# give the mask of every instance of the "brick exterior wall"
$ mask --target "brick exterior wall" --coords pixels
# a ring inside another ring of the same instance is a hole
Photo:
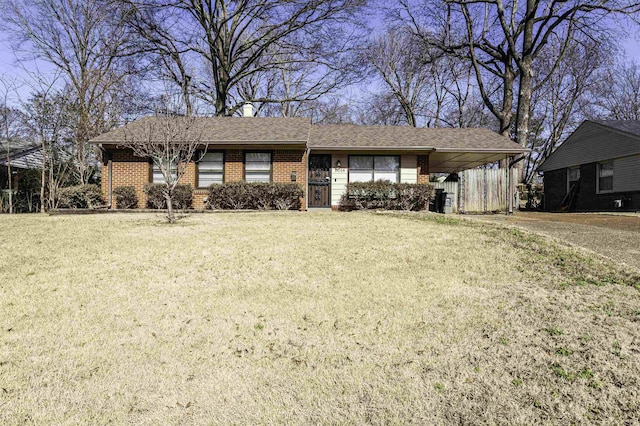
[[[291,176],[292,171],[296,173],[296,183],[300,184],[303,188],[306,186],[307,177],[306,176],[306,151],[302,150],[275,150],[272,159],[273,165],[272,178],[273,182],[292,183]]]
[[[429,183],[429,155],[417,155],[417,168],[418,166],[417,175],[417,183],[422,184]]]
[[[243,151],[238,149],[228,150],[224,153],[224,182],[241,182],[244,178],[244,155]]]
[[[573,211],[633,211],[640,210],[640,191],[596,194],[597,168],[597,163],[589,163],[580,166],[580,179],[574,204],[571,209]],[[545,172],[544,177],[544,209],[547,211],[552,211],[557,209],[567,192],[567,169],[560,169]],[[614,200],[624,198],[627,200],[623,209],[616,209],[614,206]]]
[[[151,181],[151,164],[147,159],[135,157],[131,151],[125,150],[108,150],[105,159],[112,158],[112,189],[121,186],[134,186],[139,201],[138,208],[145,208],[147,199],[144,190],[144,186]],[[296,172],[296,182],[306,189],[306,153],[305,149],[277,150],[265,150],[272,153],[272,182],[291,183],[291,172]],[[224,151],[224,182],[238,182],[244,180],[244,152],[266,151],[262,149],[253,150],[229,149]],[[190,162],[180,182],[182,184],[189,184],[195,188],[194,192],[193,205],[194,209],[205,209],[204,201],[209,193],[206,188],[197,188],[197,168],[195,162]],[[108,159],[102,166],[102,192],[104,200],[108,200]],[[300,205],[304,206],[303,198]],[[113,201],[115,209],[115,197]]]
[[[146,184],[150,182],[151,166],[147,159],[134,156],[131,151],[124,150],[110,151],[106,158],[111,158],[112,162],[112,189],[122,186],[134,186],[138,200],[138,207],[143,209],[146,205],[146,196],[143,189]],[[103,164],[102,171],[102,190],[104,199],[108,200],[108,164]],[[113,201],[114,207],[116,202],[114,197]]]

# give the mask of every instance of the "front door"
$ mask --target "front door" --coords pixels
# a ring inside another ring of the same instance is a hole
[[[331,179],[330,175],[331,161],[331,154],[312,154],[309,156],[308,197],[308,207],[330,207],[330,187]]]

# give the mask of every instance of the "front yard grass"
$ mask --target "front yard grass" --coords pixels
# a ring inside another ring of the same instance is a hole
[[[291,213],[193,214],[170,227],[160,215],[0,216],[0,424],[150,424],[369,423],[470,424],[595,423],[631,424],[640,417],[640,300],[639,277],[608,262],[530,234],[485,224],[432,220],[433,216],[361,213]]]

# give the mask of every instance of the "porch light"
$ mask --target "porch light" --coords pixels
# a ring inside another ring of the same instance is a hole
[[[296,171],[292,171],[290,176],[291,180],[291,182],[296,182],[297,178],[297,173]]]
[[[342,167],[341,165],[341,161],[338,159],[336,162],[336,168],[340,168]]]

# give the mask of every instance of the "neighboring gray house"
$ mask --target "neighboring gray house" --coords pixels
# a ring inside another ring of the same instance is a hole
[[[8,171],[7,152],[9,151],[10,164],[14,177],[12,185],[17,190],[21,171],[28,169],[37,169],[42,167],[42,149],[40,145],[33,142],[19,141],[8,144],[4,141],[0,141],[0,190],[8,189]]]
[[[604,120],[586,120],[537,168],[544,174],[544,209],[550,211],[560,210],[565,211],[631,211],[640,210],[640,121]]]

